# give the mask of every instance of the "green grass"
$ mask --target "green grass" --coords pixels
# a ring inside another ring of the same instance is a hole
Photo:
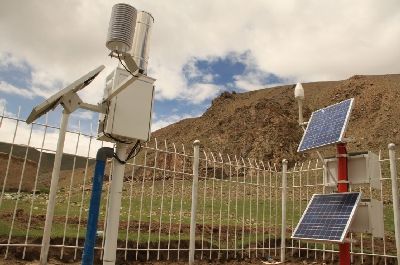
[[[206,228],[203,236],[206,241],[211,241],[210,226],[214,227],[212,238],[213,244],[218,244],[218,228],[222,225],[221,247],[234,247],[235,242],[233,233],[236,226],[236,247],[255,242],[255,227],[258,227],[257,237],[259,242],[263,237],[262,225],[265,229],[264,239],[280,237],[281,204],[280,197],[280,189],[257,187],[253,185],[208,180],[199,182],[197,221],[199,228],[203,228],[203,221]],[[152,191],[152,182],[145,182],[142,190],[142,182],[134,182],[131,189],[130,183],[125,184],[122,199],[120,221],[119,239],[126,240],[126,225],[129,219],[130,223],[128,240],[137,241],[137,229],[134,225],[140,221],[142,228],[139,238],[139,242],[158,242],[160,220],[162,225],[160,241],[179,240],[178,226],[181,221],[182,229],[180,235],[181,240],[188,240],[191,209],[191,182],[187,180],[178,180],[173,183],[170,179],[163,185],[162,181],[156,181]],[[65,216],[68,210],[68,221],[65,232],[65,238],[77,238],[79,215],[82,211],[82,221],[86,220],[90,196],[90,192],[85,190],[82,210],[81,207],[82,193],[80,188],[75,188],[71,193],[70,199],[68,188],[58,194],[52,233],[52,237],[64,237]],[[299,195],[289,188],[287,204],[287,222],[289,229],[293,229],[307,205],[305,194],[301,195],[301,201]],[[28,198],[24,193],[17,205],[18,210],[12,232],[12,237],[25,237],[32,197]],[[35,198],[33,205],[33,220],[29,233],[29,239],[39,238],[42,234],[46,209],[46,198],[43,194]],[[0,208],[0,213],[4,216],[0,220],[0,237],[8,237],[11,227],[11,221],[16,204],[15,200],[3,198]],[[394,235],[393,210],[391,203],[384,206],[385,228],[387,235]],[[107,189],[105,189],[101,203],[100,220],[104,222]],[[85,225],[81,223],[79,234],[79,238],[83,238],[86,232]],[[170,221],[173,225],[172,234],[168,235]],[[148,233],[148,222],[152,222],[152,232]],[[229,235],[227,243],[226,239],[226,229],[229,225]],[[197,232],[197,237],[200,241],[202,232]],[[243,224],[246,230],[242,235]],[[66,207],[69,199],[70,207]],[[103,230],[102,226],[97,230]],[[252,228],[251,233],[247,230]]]

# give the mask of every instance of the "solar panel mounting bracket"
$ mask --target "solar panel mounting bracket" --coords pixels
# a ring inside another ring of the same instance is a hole
[[[345,238],[343,242],[346,243],[351,243],[349,244],[354,243],[352,244],[357,243],[358,243],[358,240],[350,238]]]
[[[306,122],[304,122],[299,125],[301,126],[307,126],[308,125],[308,121]]]
[[[348,138],[344,138],[343,137],[342,142],[348,143],[351,143],[356,142],[356,139],[352,137],[346,137]]]
[[[83,102],[79,102],[79,108],[95,112],[102,113],[106,113],[107,109],[107,108],[106,104],[101,104],[101,103],[96,105]]]
[[[343,184],[341,183],[347,184],[351,183],[347,180],[339,180],[335,182],[338,184]]]

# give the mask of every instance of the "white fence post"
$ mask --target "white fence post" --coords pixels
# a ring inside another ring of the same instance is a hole
[[[281,228],[282,226],[281,233],[281,263],[285,262],[285,258],[286,238],[286,211],[287,191],[287,168],[288,162],[285,158],[282,162],[282,205]]]
[[[397,260],[399,265],[400,263],[400,225],[399,204],[399,195],[398,193],[397,174],[396,158],[395,153],[395,144],[392,143],[388,145],[389,151],[390,167],[391,177],[392,191],[393,205],[394,219],[395,233],[395,237],[397,253]]]
[[[62,118],[59,132],[59,136],[55,155],[51,181],[46,216],[41,248],[40,259],[40,264],[43,265],[47,264],[48,254],[50,243],[51,232],[54,213],[56,202],[56,198],[58,186],[61,165],[64,146],[66,132],[68,124],[69,116],[70,114],[65,110],[63,110]]]
[[[190,232],[189,255],[189,265],[194,265],[195,243],[196,218],[197,206],[198,192],[199,158],[199,150],[200,142],[199,140],[195,140],[193,144],[194,148],[193,174],[192,197],[191,213]]]
[[[119,226],[121,203],[122,198],[123,184],[125,168],[125,164],[120,164],[114,157],[113,162],[113,166],[111,178],[111,182],[108,205],[107,206],[107,215],[105,237],[105,241],[103,261],[103,265],[115,265],[116,261],[116,256]],[[126,161],[127,156],[127,152],[129,145],[121,143],[116,143],[116,153],[120,160]]]

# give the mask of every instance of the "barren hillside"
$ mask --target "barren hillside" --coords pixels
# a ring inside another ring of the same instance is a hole
[[[258,158],[267,161],[280,161],[283,157],[292,161],[304,158],[310,154],[300,155],[296,150],[302,135],[302,131],[297,124],[298,110],[293,94],[294,85],[288,85],[243,93],[235,93],[225,92],[215,99],[209,109],[200,117],[183,120],[159,130],[152,134],[159,140],[168,140],[169,142],[182,143],[189,147],[195,139],[199,139],[204,147],[227,154]],[[378,151],[379,148],[385,149],[390,141],[400,145],[400,93],[400,74],[392,75],[354,76],[346,80],[325,82],[304,83],[305,95],[305,119],[309,117],[312,111],[354,96],[355,103],[346,137],[355,138],[355,142],[350,144],[348,149],[352,152],[366,150]],[[329,152],[335,149],[331,147],[325,149]]]
[[[166,139],[168,143],[184,144],[187,150],[191,150],[194,139],[199,139],[202,146],[209,150],[226,154],[260,159],[266,162],[279,162],[284,158],[288,159],[292,166],[295,161],[304,160],[310,156],[315,156],[314,151],[299,155],[296,151],[303,132],[297,123],[298,111],[293,94],[294,85],[288,85],[244,93],[233,93],[225,92],[215,99],[209,109],[200,117],[183,120],[159,130],[152,134],[160,142]],[[400,143],[400,75],[383,75],[381,76],[355,76],[343,81],[321,82],[303,84],[306,98],[305,107],[305,119],[309,117],[312,111],[351,97],[355,97],[355,105],[351,116],[347,137],[355,138],[355,142],[349,144],[348,151],[353,152],[369,150],[377,152],[381,149],[386,152],[388,142]],[[8,190],[18,190],[26,147],[15,145],[6,186]],[[37,150],[30,148],[28,155],[29,162],[26,166],[22,190],[33,190],[39,154]],[[43,153],[37,189],[47,189],[50,184],[51,168],[54,160],[54,154]],[[69,187],[72,166],[73,156],[67,154],[63,159],[60,186]],[[0,155],[0,170],[3,174],[0,178],[2,184],[6,174],[10,144],[0,143],[0,150],[6,154]],[[80,183],[83,176],[86,163],[86,159],[78,156],[76,161],[75,182]],[[326,147],[323,154],[328,155],[334,151],[334,147]],[[92,175],[92,166],[93,160],[89,160],[88,176]],[[137,170],[136,174],[140,175],[141,171]]]

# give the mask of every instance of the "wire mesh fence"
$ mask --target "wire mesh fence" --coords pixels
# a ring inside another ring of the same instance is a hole
[[[208,260],[223,259],[262,258],[277,258],[280,254],[282,219],[282,165],[246,158],[211,152],[201,148],[199,163],[198,204],[196,214],[195,258]],[[127,164],[124,177],[118,241],[118,260],[188,260],[193,173],[193,148],[153,139],[144,145],[141,152]],[[10,255],[25,259],[39,259],[42,237],[58,128],[47,123],[26,125],[22,119],[2,115],[1,120],[0,134],[7,134],[7,140],[3,137],[0,146],[0,250],[6,259]],[[80,132],[79,127],[74,131],[68,131],[66,138],[67,153],[63,155],[61,172],[51,239],[50,256],[68,260],[80,259],[85,236],[94,164],[94,158],[97,148],[110,144],[97,141],[93,134]],[[286,256],[328,260],[338,260],[338,245],[305,242],[289,238],[313,193],[326,193],[323,177],[323,164],[317,160],[295,163],[287,172],[288,179],[286,213]],[[392,264],[396,258],[394,219],[389,162],[386,152],[379,155],[381,167],[381,190],[374,190],[369,185],[352,188],[357,191],[362,191],[365,198],[375,198],[384,202],[384,215],[385,235],[383,239],[375,238],[368,234],[350,234],[352,258],[366,264],[374,263]],[[112,161],[108,161],[102,196],[97,243],[97,257],[101,258],[105,242],[104,233],[106,229],[107,208],[112,166]]]

